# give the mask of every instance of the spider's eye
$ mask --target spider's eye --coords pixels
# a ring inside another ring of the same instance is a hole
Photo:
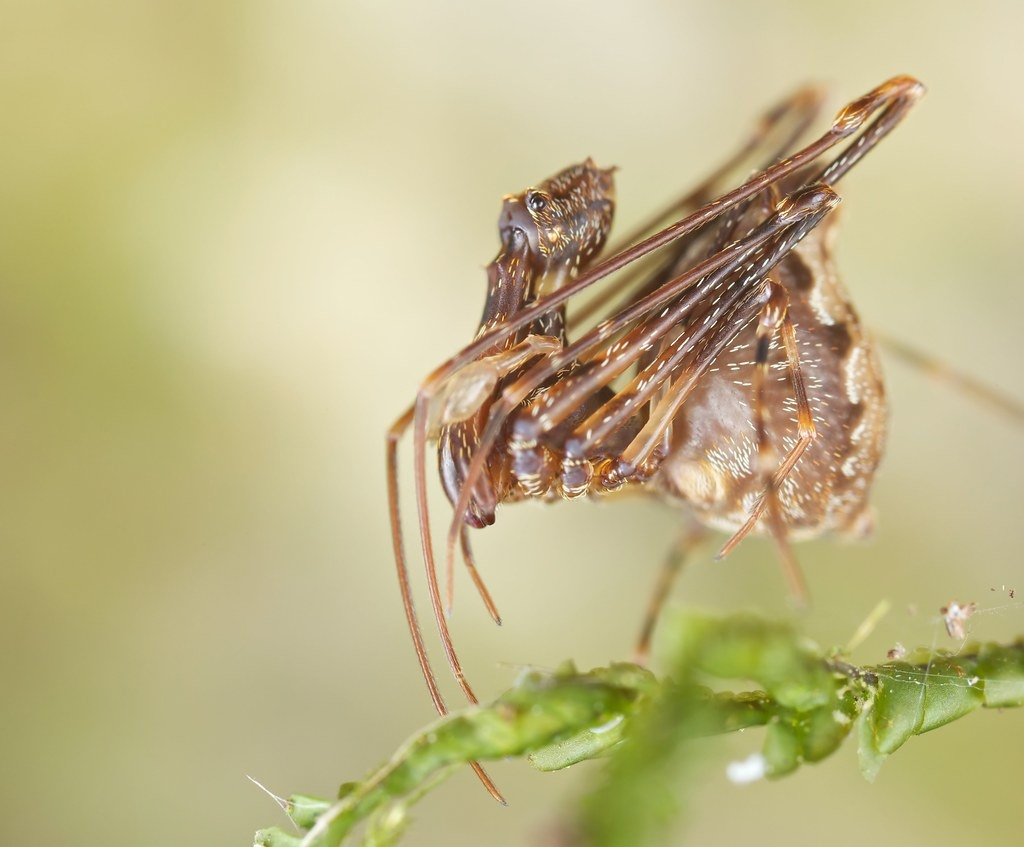
[[[549,200],[543,193],[535,191],[529,191],[526,197],[526,204],[529,210],[535,213],[539,213],[545,209]]]

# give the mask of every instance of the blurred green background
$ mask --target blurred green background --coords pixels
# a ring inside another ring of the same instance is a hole
[[[10,844],[250,844],[252,830],[285,820],[246,773],[278,792],[326,793],[376,764],[433,715],[406,634],[392,564],[384,495],[384,433],[428,370],[471,338],[479,315],[501,197],[588,155],[618,167],[619,232],[695,181],[739,140],[764,107],[805,81],[829,85],[831,111],[895,73],[917,74],[931,91],[898,132],[845,181],[840,266],[867,322],[1024,398],[1021,367],[1020,202],[1024,196],[1023,7],[1018,3],[611,3],[165,2],[5,2],[0,9],[0,466],[5,494],[0,513],[2,819]],[[894,609],[855,658],[875,662],[893,642],[932,644],[937,608],[952,599],[982,603],[973,635],[996,640],[1023,631],[1020,531],[1024,432],[966,399],[891,361],[892,439],[876,489],[880,531],[867,546],[812,543],[798,548],[816,601],[805,627],[821,643],[843,643],[881,597]],[[727,787],[720,764],[756,748],[754,734],[720,745],[701,782],[690,786],[692,843],[761,841],[830,845],[1004,843],[1019,829],[1019,804],[1010,800],[1024,755],[1024,714],[982,714],[907,745],[868,787],[850,751],[779,784]],[[654,577],[682,522],[670,507],[638,497],[624,502],[507,508],[475,547],[507,624],[496,629],[463,581],[453,624],[464,661],[482,696],[497,695],[523,664],[552,665],[569,656],[587,666],[627,657]],[[588,768],[544,776],[511,762],[492,769],[513,805],[502,810],[463,772],[420,807],[408,844],[532,844],[586,782]],[[784,613],[786,593],[768,544],[752,540],[724,564],[703,559],[686,573],[675,599],[712,607]]]

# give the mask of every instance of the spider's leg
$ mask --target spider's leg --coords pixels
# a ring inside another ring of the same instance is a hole
[[[757,448],[756,469],[763,482],[763,493],[743,526],[730,538],[716,558],[725,557],[750,531],[767,508],[770,532],[776,544],[792,596],[801,606],[806,602],[807,592],[805,583],[788,541],[779,495],[781,485],[815,437],[816,432],[804,382],[794,328],[788,310],[789,298],[785,288],[770,278],[766,283],[769,293],[769,300],[762,313],[756,332],[755,368],[753,375],[753,406]],[[781,465],[776,468],[778,457],[768,437],[768,417],[770,413],[765,398],[765,383],[770,367],[769,360],[770,342],[775,334],[780,335],[787,357],[787,369],[794,391],[797,410],[797,440],[787,453]]]

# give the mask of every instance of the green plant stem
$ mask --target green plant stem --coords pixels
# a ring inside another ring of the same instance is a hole
[[[363,847],[386,847],[397,842],[408,823],[408,808],[466,762],[527,755],[538,770],[555,770],[589,759],[611,756],[600,782],[582,801],[578,816],[566,826],[566,841],[599,847],[630,847],[659,842],[680,813],[679,771],[693,762],[681,753],[689,739],[765,725],[764,747],[752,770],[754,776],[777,778],[832,754],[856,726],[862,773],[871,780],[886,758],[913,736],[935,729],[981,707],[1004,708],[1024,705],[1024,639],[1009,645],[985,644],[953,655],[920,653],[904,661],[859,668],[814,645],[789,626],[745,614],[720,618],[689,614],[666,624],[673,656],[668,677],[659,683],[648,670],[626,663],[579,673],[570,665],[553,674],[530,673],[488,707],[474,707],[441,719],[407,741],[389,761],[359,782],[345,784],[334,802],[296,795],[288,802],[288,813],[305,834],[296,835],[274,828],[257,832],[255,844],[267,847],[337,847],[364,821]],[[752,681],[759,689],[736,692],[714,691],[706,684],[710,679]]]

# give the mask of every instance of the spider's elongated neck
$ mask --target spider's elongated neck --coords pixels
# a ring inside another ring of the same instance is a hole
[[[533,298],[533,281],[538,271],[539,261],[531,249],[526,232],[518,227],[507,227],[502,230],[502,248],[487,269],[488,289],[477,337],[484,335],[522,310]],[[504,342],[503,348],[511,347],[521,339],[514,336]]]

